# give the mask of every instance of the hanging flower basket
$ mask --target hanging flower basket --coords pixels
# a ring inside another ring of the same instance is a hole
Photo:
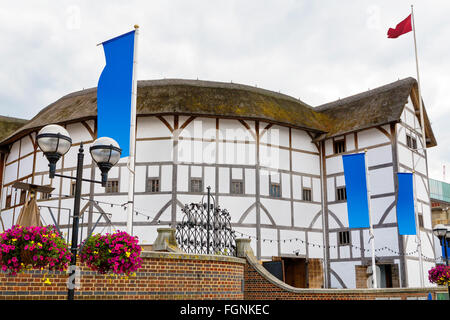
[[[20,272],[27,269],[38,269],[57,270],[61,271],[66,270],[69,264],[71,256],[67,243],[61,236],[53,225],[42,227],[35,226],[25,227],[16,225],[0,234],[0,265],[2,270],[7,272],[11,275],[15,275]]]
[[[33,252],[29,250],[25,250],[21,251],[20,255],[22,262],[23,263],[27,265],[32,263],[33,261]]]
[[[450,266],[440,265],[438,265],[428,271],[429,276],[429,280],[431,283],[435,283],[439,285],[450,285]]]
[[[138,238],[131,236],[125,232],[118,231],[112,234],[104,234],[106,235],[97,234],[93,235],[81,244],[80,261],[88,266],[91,270],[96,271],[101,274],[112,273],[118,275],[129,275],[140,268],[142,260],[140,256],[141,248],[138,244]]]

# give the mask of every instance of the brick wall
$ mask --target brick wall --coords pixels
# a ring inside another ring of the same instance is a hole
[[[80,288],[75,291],[75,299],[158,299],[186,299],[197,300],[210,299],[281,300],[365,300],[389,298],[405,299],[418,298],[426,298],[430,291],[435,300],[437,292],[446,292],[447,288],[422,288],[356,289],[303,289],[291,287],[273,276],[257,261],[250,249],[241,250],[238,245],[239,258],[214,255],[199,255],[164,252],[142,252],[143,264],[134,277],[126,278],[100,275],[81,266]],[[5,273],[0,272],[0,300],[13,299],[18,300],[22,299],[45,300],[57,299],[62,300],[67,299],[67,274],[63,272],[51,272],[32,270],[15,276],[9,276]],[[311,258],[309,277],[310,285],[318,286],[324,279],[318,273],[321,268],[319,258],[315,261]],[[51,283],[44,283],[48,277]]]
[[[244,299],[247,300],[363,300],[386,299],[427,299],[429,292],[435,300],[438,292],[446,292],[447,288],[443,287],[421,288],[397,288],[375,289],[313,289],[295,288],[281,281],[275,277],[262,266],[258,262],[250,245],[250,239],[237,239],[236,242],[238,256],[246,259],[246,264],[244,270]],[[358,272],[362,272],[362,268],[357,269]],[[316,270],[320,269],[316,264]],[[321,262],[318,258],[316,262]]]
[[[367,283],[368,277],[367,270],[367,266],[355,266],[356,287],[357,288],[367,288]]]
[[[75,299],[224,299],[243,299],[242,283],[244,272],[244,259],[221,256],[178,254],[162,252],[142,252],[143,261],[142,268],[138,270],[135,277],[124,278],[97,274],[82,266],[81,270],[80,289],[75,289]],[[0,273],[0,299],[34,299],[39,300],[60,299],[67,300],[67,274],[63,272],[51,272],[32,270],[15,276],[9,276],[5,273]],[[51,284],[43,283],[48,276]]]
[[[434,300],[437,292],[445,292],[446,288],[403,288],[375,289],[306,289],[294,288],[283,283],[264,270],[259,268],[257,263],[255,264],[252,257],[248,256],[245,268],[245,274],[244,299],[247,300],[363,300],[386,299],[411,299],[418,298],[423,299],[427,297],[430,292]]]

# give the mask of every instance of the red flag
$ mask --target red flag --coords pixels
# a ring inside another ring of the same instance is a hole
[[[397,25],[395,29],[391,28],[390,27],[387,34],[388,36],[388,38],[396,38],[403,34],[407,33],[411,31],[412,31],[411,17],[411,13],[408,17],[399,23]]]

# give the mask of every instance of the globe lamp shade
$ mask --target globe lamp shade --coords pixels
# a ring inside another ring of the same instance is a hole
[[[94,142],[90,148],[91,157],[94,160],[101,171],[102,177],[102,186],[106,186],[107,176],[110,169],[120,160],[121,150],[118,144],[114,139],[107,137],[101,137],[94,141]]]
[[[44,126],[38,133],[36,137],[38,146],[47,158],[49,162],[49,166],[50,170],[49,174],[50,178],[54,178],[55,171],[57,162],[63,155],[67,153],[70,148],[72,144],[72,140],[69,134],[66,129],[61,126],[54,124],[49,124],[51,125]]]
[[[436,237],[440,238],[445,237],[448,229],[447,228],[447,227],[441,224],[437,224],[433,229],[433,232]]]

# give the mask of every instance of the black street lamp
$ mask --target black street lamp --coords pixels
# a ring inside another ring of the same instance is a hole
[[[101,181],[97,181],[88,179],[83,179],[83,169],[84,151],[82,142],[80,145],[78,155],[76,177],[67,176],[55,173],[57,161],[71,148],[72,141],[67,131],[59,125],[52,124],[44,127],[40,130],[36,138],[39,147],[47,158],[49,162],[49,177],[54,178],[55,176],[72,179],[76,180],[75,187],[73,219],[71,253],[72,253],[69,280],[73,278],[75,271],[78,242],[79,219],[82,181],[94,183],[100,183],[103,187],[106,186],[108,172],[120,159],[121,150],[116,141],[110,138],[103,137],[96,140],[90,148],[90,152],[93,159],[101,170],[102,176]],[[68,289],[68,300],[74,300],[74,285],[69,282]]]
[[[446,266],[448,266],[448,251],[447,253],[448,247],[448,241],[450,238],[450,232],[449,228],[441,224],[437,224],[433,229],[433,232],[436,237],[440,240],[441,244],[441,245],[444,249],[445,260],[446,262]],[[450,300],[450,285],[448,285],[448,290],[449,298]]]
[[[47,158],[49,162],[49,177],[53,179],[55,175],[56,165],[57,161],[71,148],[72,141],[66,129],[58,125],[51,124],[44,127],[40,130],[37,136],[37,143],[39,147]]]

